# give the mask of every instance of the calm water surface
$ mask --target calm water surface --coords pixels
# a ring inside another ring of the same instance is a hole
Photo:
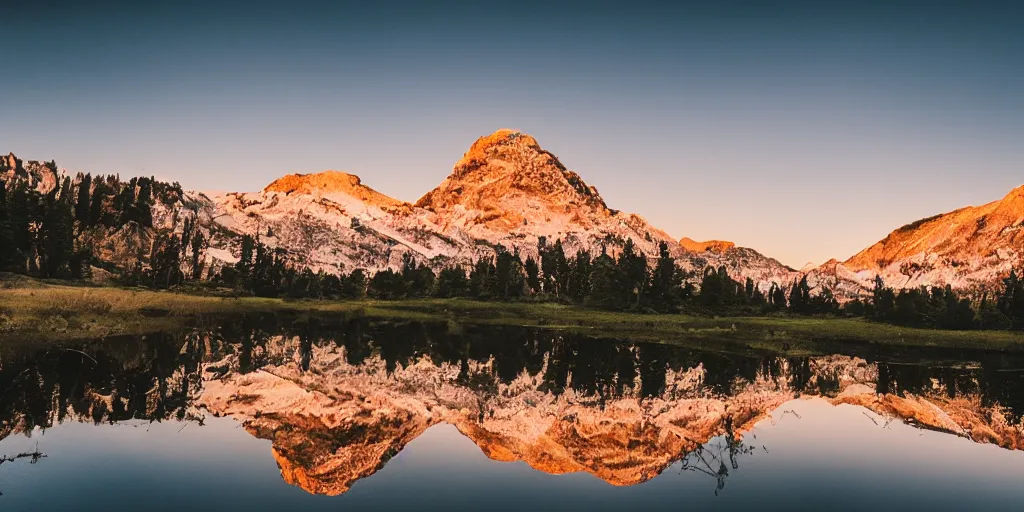
[[[144,339],[106,340],[76,347],[5,355],[0,362],[0,510],[399,510],[410,509],[481,510],[763,509],[772,510],[1021,510],[1024,506],[1023,362],[1007,356],[964,353],[868,352],[853,347],[848,353],[806,358],[767,357],[736,346],[718,351],[576,337],[529,329],[457,329],[444,324],[378,324],[354,320],[342,329],[322,330],[309,325],[253,326],[240,321],[214,331]]]

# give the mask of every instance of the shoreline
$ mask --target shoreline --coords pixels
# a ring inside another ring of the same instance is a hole
[[[387,321],[436,321],[462,325],[530,327],[602,337],[695,346],[738,345],[746,349],[793,355],[820,353],[832,345],[853,344],[875,346],[989,351],[1009,353],[1024,352],[1024,333],[1001,331],[952,331],[907,328],[852,318],[772,316],[730,317],[706,317],[683,314],[648,314],[606,311],[547,302],[489,302],[460,299],[435,299],[327,301],[215,296],[125,288],[60,285],[28,280],[0,288],[0,347],[9,348],[26,345],[66,343],[121,336],[132,336],[209,326],[219,318],[260,314],[306,316],[329,320],[364,319]]]

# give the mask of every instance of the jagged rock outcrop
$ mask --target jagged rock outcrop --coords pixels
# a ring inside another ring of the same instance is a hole
[[[0,181],[7,183],[12,183],[16,180],[23,179],[28,181],[28,186],[44,194],[50,192],[57,186],[59,177],[58,170],[53,164],[36,161],[24,161],[16,157],[13,153],[9,153],[7,156],[0,158]]]

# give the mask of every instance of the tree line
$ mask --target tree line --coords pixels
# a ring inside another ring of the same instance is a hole
[[[391,300],[423,298],[465,298],[500,301],[517,300],[552,301],[609,310],[659,313],[688,312],[724,315],[756,315],[782,311],[803,315],[840,313],[839,303],[829,291],[813,295],[805,277],[786,287],[773,284],[766,294],[748,277],[743,284],[732,278],[725,267],[707,268],[698,277],[681,269],[665,243],[659,244],[659,256],[652,264],[628,238],[616,257],[605,251],[595,257],[585,250],[568,257],[560,240],[550,243],[543,239],[538,243],[537,257],[530,255],[524,259],[518,251],[496,245],[493,256],[481,257],[468,267],[449,265],[436,272],[407,253],[398,269],[387,268],[371,274],[360,268],[348,274],[335,274],[295,268],[288,264],[285,251],[268,247],[252,236],[244,235],[241,244],[241,257],[236,264],[223,267],[213,278],[215,283],[257,296],[320,299],[369,298]]]
[[[1002,288],[993,292],[986,292],[974,300],[960,295],[949,286],[941,287],[925,287],[897,290],[886,286],[881,277],[876,277],[871,295],[864,300],[855,299],[845,304],[842,310],[850,315],[865,317],[875,321],[910,327],[961,330],[983,329],[994,330],[1024,330],[1024,283],[1013,269],[1008,277],[1002,280]]]
[[[805,275],[788,285],[772,283],[765,292],[749,277],[742,283],[731,277],[725,267],[708,267],[698,275],[685,272],[676,263],[665,243],[659,245],[659,257],[652,263],[627,239],[617,257],[604,252],[594,258],[585,250],[568,257],[559,239],[551,245],[541,238],[536,257],[523,257],[516,251],[497,245],[494,255],[480,258],[468,269],[455,264],[436,271],[406,254],[399,269],[383,269],[371,275],[361,268],[342,275],[295,269],[287,264],[285,251],[271,249],[251,236],[243,236],[241,260],[233,266],[224,267],[214,278],[217,283],[259,296],[324,299],[356,299],[365,297],[388,300],[427,298],[464,298],[499,301],[521,300],[562,302],[607,310],[652,313],[686,313],[727,316],[785,313],[790,315],[862,317],[874,321],[910,327],[960,330],[981,329],[1024,329],[1024,282],[1014,270],[1003,282],[1003,289],[975,300],[961,296],[949,286],[898,290],[886,286],[879,277],[870,296],[841,304],[826,286],[813,291]]]

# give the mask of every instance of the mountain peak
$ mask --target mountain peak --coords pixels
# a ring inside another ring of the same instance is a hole
[[[422,197],[415,205],[437,212],[448,211],[458,207],[481,214],[466,221],[471,224],[483,224],[496,228],[510,229],[527,223],[564,216],[583,217],[594,214],[607,216],[611,213],[595,188],[588,185],[575,173],[569,170],[551,153],[543,149],[532,136],[516,130],[503,129],[477,139],[453,168],[452,172],[439,186]]]
[[[496,146],[505,145],[518,144],[537,149],[541,149],[535,138],[518,130],[508,129],[500,129],[491,134],[480,137],[471,145],[469,150],[464,156],[464,158],[472,155],[479,155],[485,153],[489,149]]]
[[[406,203],[390,197],[362,184],[360,177],[353,174],[332,170],[312,174],[290,174],[277,179],[265,188],[263,192],[277,192],[289,195],[321,195],[344,194],[375,205],[381,207],[398,207]]]
[[[453,168],[453,176],[464,176],[490,164],[506,164],[501,166],[491,165],[488,171],[497,171],[501,170],[514,173],[545,167],[566,172],[565,166],[552,154],[542,149],[535,138],[518,130],[500,129],[494,133],[478,138]]]

